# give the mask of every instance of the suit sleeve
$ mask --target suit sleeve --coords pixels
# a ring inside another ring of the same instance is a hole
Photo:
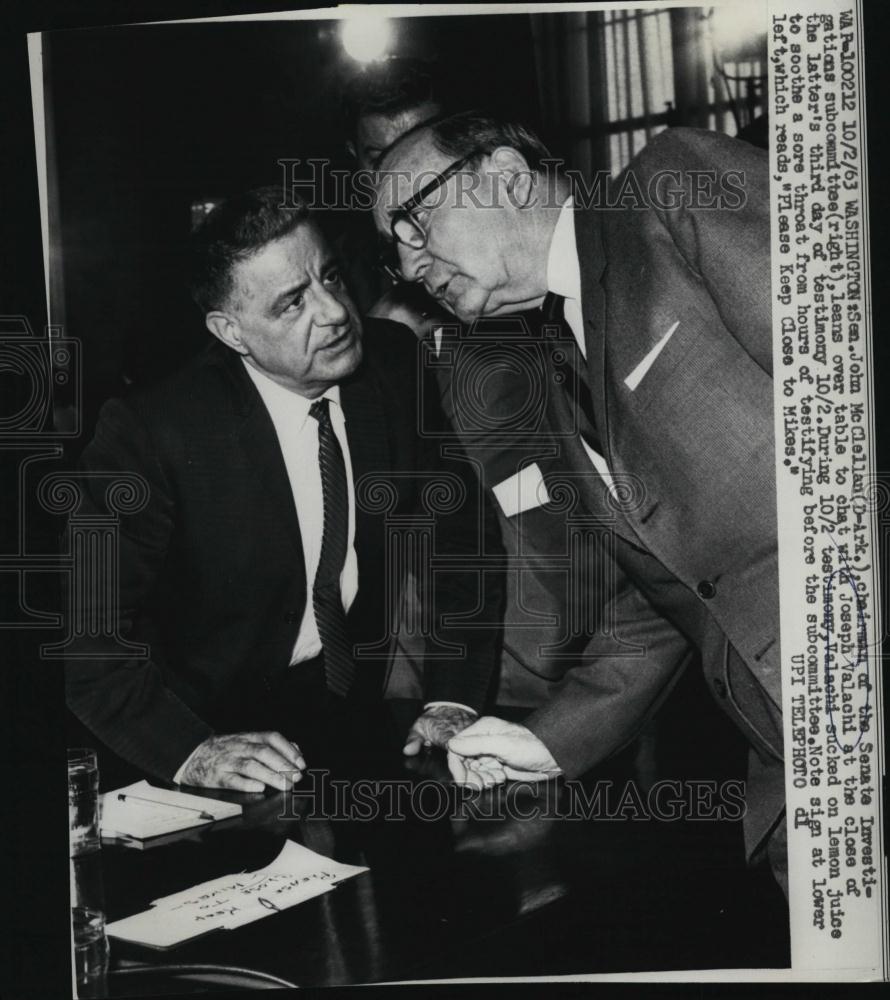
[[[656,612],[644,596],[616,567],[617,579],[613,596],[606,603],[604,622],[612,624],[589,643],[585,651],[586,663],[569,669],[549,700],[529,716],[525,724],[544,744],[567,776],[574,777],[586,772],[620,750],[632,740],[669,694],[693,655],[692,649],[684,636]]]
[[[668,170],[681,174],[684,196],[675,207],[662,207],[669,202],[663,198],[658,199],[657,212],[680,252],[705,283],[727,329],[733,334],[766,373],[773,374],[773,351],[771,297],[771,261],[768,153],[747,143],[718,133],[686,128],[667,130],[647,145],[637,162],[649,190],[658,172]]]
[[[114,400],[103,408],[94,438],[84,452],[79,466],[85,493],[80,515],[106,515],[105,486],[115,473],[139,474],[148,490],[148,501],[140,511],[120,515],[118,537],[119,580],[116,594],[97,594],[86,588],[75,595],[83,615],[107,617],[109,600],[118,618],[118,635],[131,644],[159,637],[150,614],[151,599],[167,557],[175,525],[174,493],[164,474],[145,425],[130,405]],[[111,636],[106,636],[104,647],[83,639],[70,648],[65,667],[67,703],[76,716],[112,750],[144,771],[170,780],[197,745],[214,732],[166,685],[163,643],[151,642],[148,656],[131,655]]]

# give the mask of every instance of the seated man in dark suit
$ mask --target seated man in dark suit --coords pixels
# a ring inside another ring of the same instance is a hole
[[[147,489],[147,502],[120,518],[119,635],[110,637],[108,651],[71,648],[66,670],[68,702],[75,714],[114,752],[147,773],[193,785],[252,791],[287,787],[287,775],[298,775],[315,748],[351,739],[380,694],[391,638],[389,596],[398,593],[401,568],[392,561],[393,524],[406,524],[420,510],[435,552],[451,558],[449,573],[420,572],[429,624],[426,705],[412,730],[428,744],[441,745],[474,719],[485,697],[496,652],[497,629],[442,625],[445,615],[471,617],[480,605],[486,622],[498,614],[480,600],[478,571],[461,569],[459,556],[476,554],[484,522],[480,498],[459,462],[446,467],[420,433],[437,415],[418,416],[418,399],[431,406],[436,393],[417,391],[416,341],[408,331],[381,320],[362,323],[326,241],[304,206],[280,208],[281,190],[261,189],[223,203],[213,211],[193,239],[192,292],[215,339],[201,355],[172,377],[123,401],[108,402],[81,461],[88,513],[105,511],[101,474],[137,473]],[[122,651],[123,644],[151,643],[148,656]],[[488,577],[485,597],[496,603],[497,588]]]

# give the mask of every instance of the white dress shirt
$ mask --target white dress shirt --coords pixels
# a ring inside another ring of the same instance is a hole
[[[316,622],[312,597],[314,580],[320,558],[324,515],[322,482],[318,454],[319,423],[309,413],[313,401],[280,385],[245,362],[245,369],[259,392],[272,420],[278,439],[292,491],[300,528],[306,573],[306,604],[290,663],[295,665],[318,656],[323,650]],[[353,476],[339,386],[333,386],[322,395],[329,400],[329,412],[334,432],[343,453],[348,491],[348,542],[347,553],[340,579],[343,608],[348,612],[354,601],[358,590],[358,565],[354,546],[355,532],[355,502]]]
[[[581,303],[581,277],[575,232],[573,199],[571,195],[562,206],[552,238],[547,261],[547,285],[550,292],[564,298],[564,317],[577,343],[582,356],[586,359],[586,344]],[[593,466],[603,479],[613,496],[617,495],[613,479],[605,458],[591,447],[582,437],[582,444]]]

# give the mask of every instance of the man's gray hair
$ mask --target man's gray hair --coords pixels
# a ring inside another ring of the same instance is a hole
[[[479,110],[470,110],[436,118],[418,125],[395,141],[390,148],[394,147],[414,132],[427,128],[431,130],[434,144],[439,151],[455,160],[470,157],[468,164],[471,168],[477,166],[482,157],[490,154],[499,147],[506,146],[515,149],[523,155],[531,169],[538,170],[543,160],[551,158],[548,149],[530,129],[518,122],[499,118]],[[382,162],[388,150],[379,157]]]

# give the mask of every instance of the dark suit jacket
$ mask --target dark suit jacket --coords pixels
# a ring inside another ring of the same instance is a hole
[[[559,695],[537,712],[529,724],[569,772],[580,772],[600,760],[638,724],[642,710],[662,697],[683,647],[699,650],[712,694],[751,742],[745,838],[752,851],[779,816],[784,800],[773,414],[769,201],[766,152],[715,133],[677,128],[659,135],[630,165],[643,191],[657,170],[743,172],[746,203],[735,208],[676,207],[604,211],[576,206],[575,223],[580,263],[588,372],[596,423],[610,470],[628,486],[625,502],[615,505],[580,449],[567,465],[578,473],[579,507],[594,516],[614,518],[614,590],[607,612],[614,622],[617,641],[642,645],[647,655],[635,657],[607,642],[596,666],[568,674]],[[677,322],[677,326],[635,388],[626,381]],[[573,419],[565,395],[552,394],[551,417],[558,427]]]
[[[150,657],[121,656],[112,642],[106,656],[70,648],[66,671],[68,701],[75,714],[115,752],[144,770],[168,779],[217,724],[229,725],[259,685],[271,688],[288,666],[307,597],[301,539],[293,497],[273,424],[238,355],[215,342],[181,372],[151,388],[105,405],[94,438],[80,460],[88,497],[80,514],[106,510],[102,480],[91,473],[138,472],[151,491],[144,509],[120,518],[119,630],[128,640],[150,642]],[[478,490],[466,475],[466,462],[445,466],[418,428],[437,418],[435,412],[418,420],[418,403],[434,409],[435,393],[419,390],[415,340],[405,328],[383,321],[365,322],[365,358],[359,370],[340,386],[356,489],[356,539],[360,589],[347,619],[355,643],[378,647],[357,663],[360,672],[386,660],[392,611],[386,598],[399,592],[386,535],[388,519],[425,510],[435,522],[433,545],[437,556],[477,556],[482,526]],[[496,630],[442,624],[442,614],[456,612],[490,621],[498,616],[482,599],[497,603],[496,577],[488,577],[484,595],[477,570],[459,562],[452,572],[435,574],[426,593],[440,637],[457,646],[429,662],[427,696],[482,707],[496,653]],[[451,504],[448,487],[467,498]],[[446,490],[424,489],[445,477]]]

